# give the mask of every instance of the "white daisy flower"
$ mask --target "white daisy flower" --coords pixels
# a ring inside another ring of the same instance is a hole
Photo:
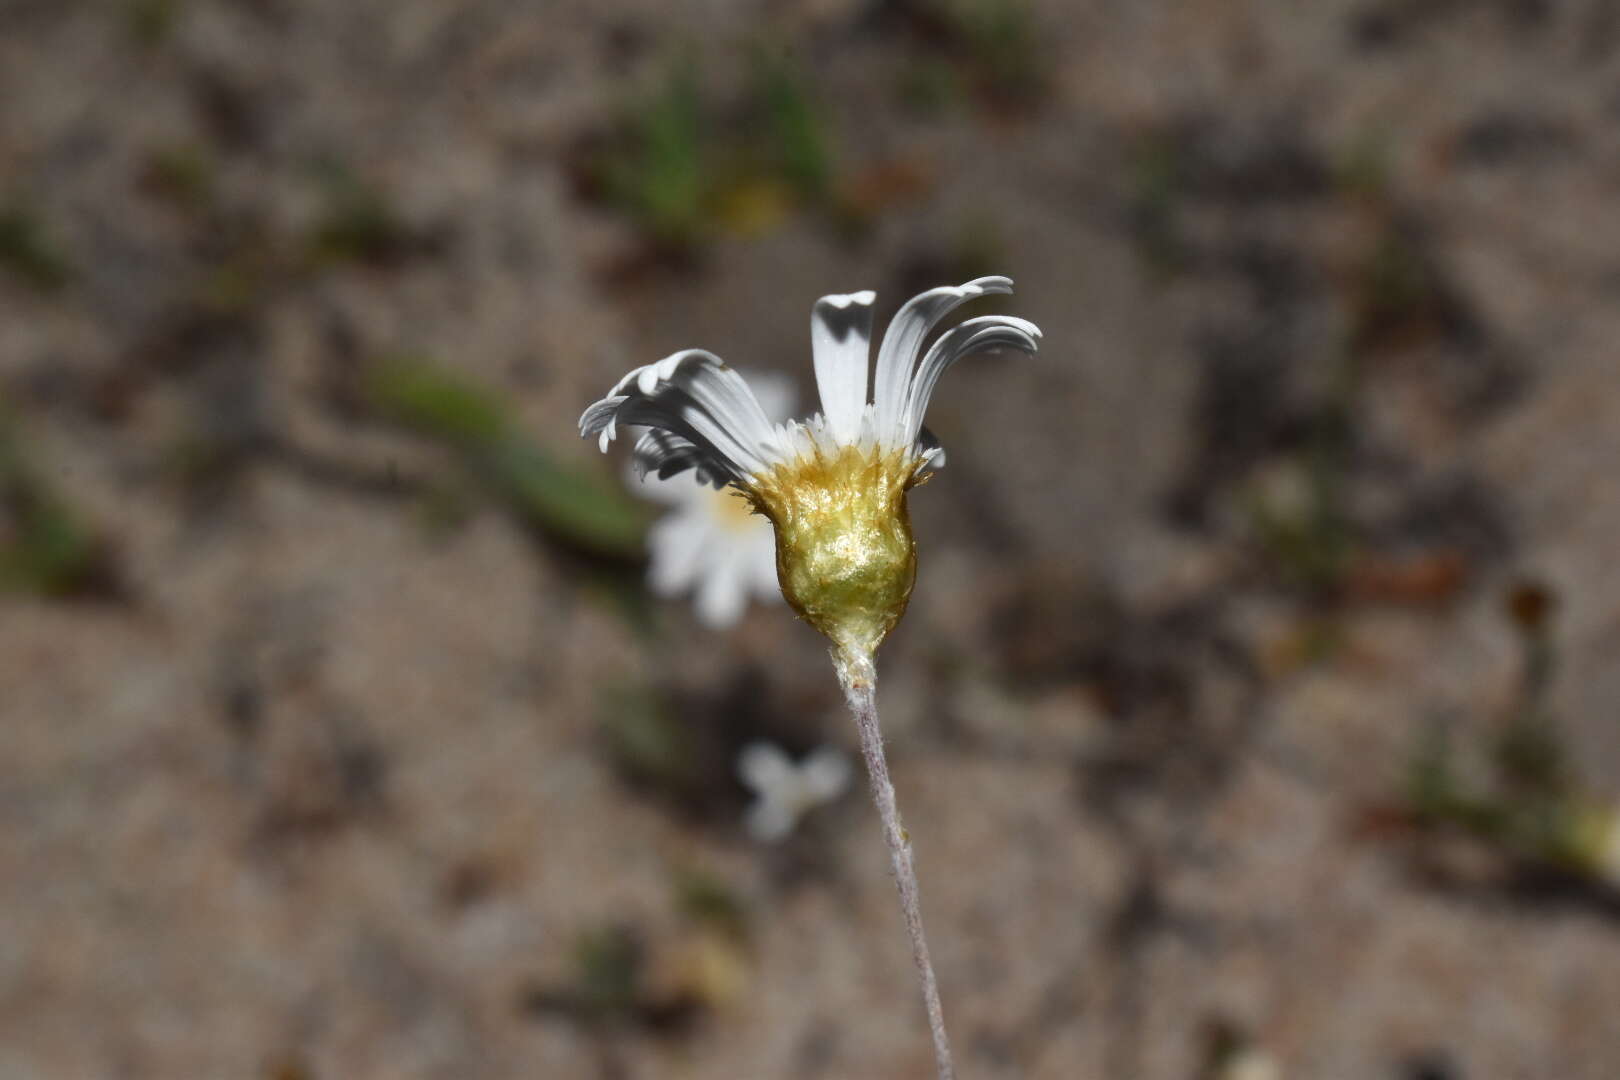
[[[832,641],[835,667],[854,717],[892,864],[926,1006],[940,1080],[955,1076],[938,989],[926,942],[908,833],[902,825],[884,753],[876,706],[874,653],[904,612],[915,577],[915,550],[905,498],[928,467],[944,461],[938,443],[921,423],[939,376],[958,359],[987,348],[1008,347],[1034,353],[1040,333],[1033,323],[1006,315],[972,318],[944,333],[924,352],[921,346],[938,323],[961,303],[987,294],[1012,292],[1009,278],[986,277],[920,294],[901,307],[885,333],[873,368],[869,356],[874,292],[824,296],[812,308],[812,356],[823,411],[805,421],[773,422],[743,378],[710,352],[691,348],[632,371],[580,418],[582,435],[596,435],[604,452],[621,425],[652,428],[634,445],[634,465],[663,479],[690,470],[717,488],[731,484],[775,527],[777,579],[784,597],[800,615]],[[778,810],[766,827],[782,827]]]
[[[716,487],[733,485],[776,527],[778,582],[785,597],[804,618],[834,641],[843,657],[869,658],[903,613],[914,578],[916,557],[904,497],[928,465],[941,463],[940,447],[921,421],[940,375],[963,356],[997,346],[1034,352],[1040,332],[1032,323],[1006,315],[967,319],[922,351],[923,342],[943,317],[964,302],[987,294],[1012,292],[1009,278],[987,277],[918,294],[899,310],[881,342],[873,373],[869,355],[874,292],[825,296],[814,305],[811,321],[813,360],[823,411],[806,420],[774,424],[745,380],[709,351],[688,348],[631,372],[580,418],[582,435],[597,435],[604,452],[621,425],[650,427],[633,448],[635,466],[664,479],[690,469]]]
[[[777,582],[774,532],[768,520],[754,512],[750,504],[735,491],[713,488],[687,473],[665,477],[636,468],[635,486],[644,497],[672,508],[648,531],[649,585],[660,596],[671,597],[691,590],[698,619],[713,630],[731,626],[741,617],[750,598],[768,602],[781,601],[781,592]],[[775,420],[785,420],[793,410],[795,396],[789,379],[760,373],[749,380],[764,412]]]
[[[780,747],[766,742],[755,742],[742,749],[737,764],[739,777],[757,796],[745,816],[745,826],[755,839],[769,843],[779,842],[790,834],[806,812],[837,799],[848,789],[851,773],[850,761],[842,752],[831,746],[820,747],[799,763],[794,763]]]

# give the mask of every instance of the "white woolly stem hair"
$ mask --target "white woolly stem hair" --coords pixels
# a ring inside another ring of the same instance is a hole
[[[838,676],[857,726],[873,796],[887,843],[932,1034],[939,1080],[953,1080],[955,1075],[937,986],[922,922],[918,885],[907,831],[903,828],[886,760],[876,707],[875,668],[870,653],[860,654],[834,649],[832,653]]]

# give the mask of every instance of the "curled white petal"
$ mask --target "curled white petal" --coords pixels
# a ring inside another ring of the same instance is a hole
[[[912,298],[898,311],[886,331],[878,352],[873,391],[877,436],[888,446],[903,448],[910,444],[900,427],[908,393],[922,343],[940,320],[961,304],[974,298],[994,293],[1012,293],[1012,281],[1005,277],[989,275],[960,285],[933,289]]]
[[[759,471],[772,456],[771,441],[774,428],[745,381],[712,353],[692,348],[629,372],[605,398],[589,407],[581,417],[581,435],[598,435],[602,450],[616,436],[618,423],[666,430],[699,448],[711,475],[732,480]]]
[[[700,481],[713,483],[716,487],[725,481],[723,476],[713,475],[707,467],[707,456],[701,448],[690,440],[663,429],[650,429],[638,440],[632,451],[632,467],[638,480],[644,480],[651,474],[659,480],[665,480],[694,468]]]
[[[618,411],[628,400],[624,395],[610,395],[587,406],[580,420],[581,435],[587,437],[593,434],[599,434],[599,448],[605,453],[609,444],[616,435],[616,419]]]
[[[924,414],[940,376],[959,359],[981,350],[1004,347],[1020,349],[1030,353],[1037,351],[1041,332],[1033,323],[1017,317],[993,315],[967,320],[941,336],[925,355],[908,387],[900,421],[901,445],[910,445],[919,439]]]

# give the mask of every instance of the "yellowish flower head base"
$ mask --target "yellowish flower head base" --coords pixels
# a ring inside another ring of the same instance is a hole
[[[818,447],[811,456],[776,465],[764,475],[755,477],[747,494],[761,514],[770,519],[777,533],[777,577],[786,601],[807,621],[832,641],[843,654],[871,656],[904,613],[915,578],[915,546],[905,499],[920,465],[904,455],[851,446],[828,453]]]
[[[868,660],[904,612],[915,576],[915,553],[905,498],[927,469],[943,465],[943,451],[921,421],[938,378],[956,360],[984,349],[1007,347],[1034,353],[1040,334],[1032,323],[1006,315],[967,319],[921,350],[930,333],[952,309],[978,296],[1012,292],[1009,278],[987,277],[918,294],[899,310],[882,340],[874,371],[869,358],[874,292],[824,296],[813,308],[811,323],[814,366],[823,410],[805,421],[771,422],[744,380],[712,353],[692,348],[632,371],[581,416],[582,435],[597,435],[604,452],[621,425],[649,427],[632,452],[638,469],[666,477],[691,469],[715,486],[733,485],[775,527],[778,581],[793,609],[835,643],[841,661]]]

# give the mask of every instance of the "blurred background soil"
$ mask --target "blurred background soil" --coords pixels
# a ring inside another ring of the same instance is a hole
[[[1620,10],[1610,0],[1125,2],[878,0],[503,3],[498,0],[0,0],[0,1080],[70,1077],[919,1078],[933,1075],[926,1030],[876,820],[859,787],[773,847],[749,839],[734,758],[748,741],[854,747],[822,643],[778,605],[717,633],[642,588],[645,507],[576,431],[578,413],[631,367],[690,345],[793,378],[812,401],[806,314],[820,293],[878,289],[880,325],[914,291],[998,272],[1019,284],[1000,306],[1043,327],[1039,357],[976,357],[943,379],[929,418],[951,461],[911,502],[922,561],[911,611],[881,655],[882,710],[963,1077],[1608,1080],[1620,1074],[1620,739],[1620,483]]]

